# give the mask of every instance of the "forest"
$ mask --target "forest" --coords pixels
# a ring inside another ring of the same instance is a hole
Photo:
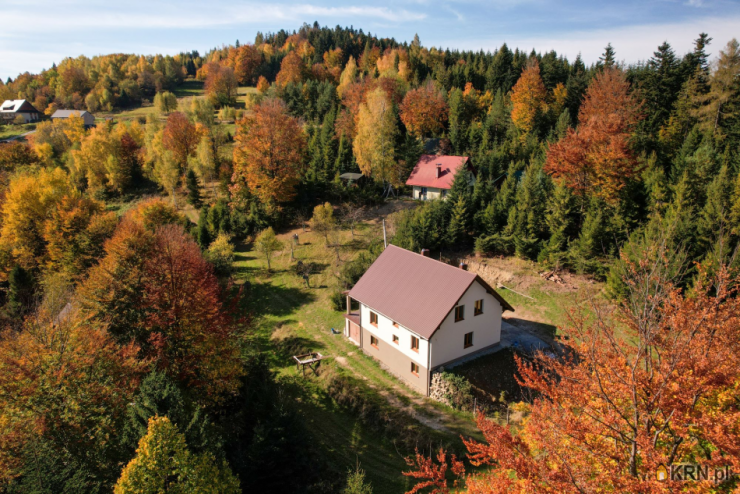
[[[740,471],[740,314],[737,300],[740,227],[740,43],[714,46],[710,34],[698,33],[691,53],[679,54],[666,41],[647,60],[629,65],[619,61],[618,47],[607,46],[597,63],[502,46],[492,53],[424,47],[419,38],[402,42],[349,28],[313,26],[257,35],[253,42],[170,56],[122,54],[69,58],[38,74],[24,73],[0,83],[0,99],[26,99],[48,117],[58,109],[86,110],[99,116],[92,129],[78,117],[40,121],[28,138],[0,144],[0,491],[5,492],[373,492],[371,471],[333,465],[329,453],[318,453],[294,388],[275,366],[276,352],[260,335],[264,278],[245,280],[237,259],[243,250],[265,259],[267,276],[272,276],[271,257],[294,249],[277,236],[294,228],[315,233],[338,263],[328,268],[308,263],[294,269],[310,295],[312,276],[330,272],[324,309],[341,315],[343,295],[382,250],[382,235],[351,254],[341,252],[341,238],[351,245],[368,212],[390,203],[410,202],[406,180],[422,154],[468,155],[476,173],[473,188],[460,173],[446,198],[399,209],[387,218],[390,243],[415,251],[426,248],[454,259],[470,255],[524,259],[538,269],[582,275],[604,286],[600,299],[573,306],[558,333],[561,357],[517,358],[517,378],[532,397],[520,406],[527,418],[513,427],[481,413],[474,416],[480,435],[445,441],[427,437],[351,393],[349,381],[333,375],[321,392],[383,435],[404,437],[395,448],[408,464],[402,472],[408,492],[670,492],[706,492],[706,484],[656,483],[654,471],[661,464],[691,462]],[[738,479],[726,478],[712,488],[733,493]],[[339,178],[348,171],[366,177],[358,186]]]

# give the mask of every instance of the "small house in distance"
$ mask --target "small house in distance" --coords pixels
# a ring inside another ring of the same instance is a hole
[[[74,110],[57,110],[51,117],[52,120],[61,119],[67,119],[73,116],[78,116],[82,118],[84,123],[85,127],[89,128],[95,125],[95,119],[94,115],[86,111]]]
[[[432,371],[438,368],[487,350],[500,343],[502,314],[506,310],[514,311],[510,304],[479,276],[466,270],[464,265],[458,268],[430,258],[427,249],[418,254],[389,244],[347,295],[347,310],[344,334],[366,353],[381,361],[393,373],[424,395],[428,395]],[[359,301],[359,310],[351,311],[351,300]]]
[[[422,155],[405,184],[413,187],[412,198],[421,200],[445,198],[452,185],[457,172],[463,167],[467,170],[469,183],[471,187],[475,184],[473,170],[468,157],[454,156]]]
[[[37,122],[40,118],[40,112],[26,100],[5,100],[0,107],[0,118],[6,122],[13,122],[18,116],[22,116],[24,120],[24,123]]]

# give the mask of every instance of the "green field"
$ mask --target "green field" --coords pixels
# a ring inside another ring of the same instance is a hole
[[[0,126],[0,140],[3,140],[13,138],[35,129],[36,125],[35,123],[28,123],[30,124],[14,125],[6,125]]]

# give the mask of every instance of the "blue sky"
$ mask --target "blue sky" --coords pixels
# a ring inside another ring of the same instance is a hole
[[[706,31],[714,38],[710,51],[715,54],[733,37],[740,37],[740,1],[718,0],[631,0],[607,2],[596,0],[570,0],[555,2],[540,0],[345,0],[341,2],[326,0],[280,0],[276,2],[236,0],[182,1],[130,0],[107,1],[93,0],[0,0],[0,76],[4,80],[25,71],[37,72],[68,56],[120,53],[170,53],[196,49],[202,53],[210,48],[239,39],[242,43],[254,41],[255,32],[297,28],[304,22],[332,26],[352,26],[380,35],[410,41],[417,32],[425,46],[493,50],[504,42],[521,49],[556,50],[572,59],[580,52],[587,64],[596,60],[608,41],[612,43],[620,60],[631,62],[647,59],[661,41],[668,40],[680,55],[687,52],[699,32]]]

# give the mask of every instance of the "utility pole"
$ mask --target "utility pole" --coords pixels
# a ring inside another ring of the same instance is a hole
[[[385,219],[383,219],[382,222],[383,230],[384,244],[384,248],[387,248],[387,237],[386,232]]]

